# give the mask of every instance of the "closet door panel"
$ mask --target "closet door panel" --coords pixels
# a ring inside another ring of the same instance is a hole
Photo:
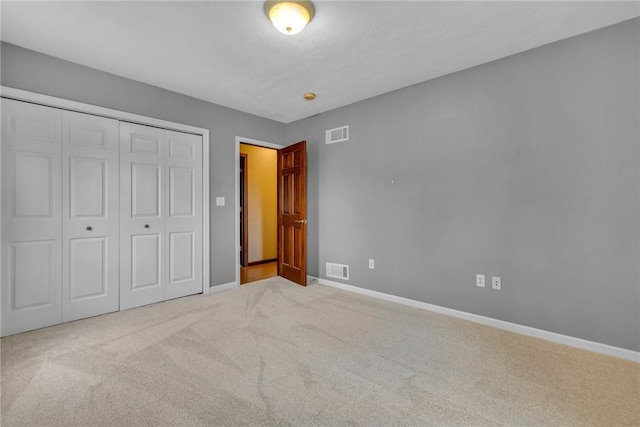
[[[166,298],[169,299],[202,292],[203,288],[202,276],[202,160],[202,136],[171,131],[166,131],[168,151],[166,158],[168,201],[166,213],[166,228],[169,248],[166,254],[166,264],[168,280]]]
[[[63,304],[63,322],[115,311],[119,308],[119,121],[90,115],[64,111],[63,116]]]
[[[162,199],[160,192],[163,186],[161,184],[161,166],[157,164],[151,164],[139,162],[131,162],[131,218],[137,218],[148,219],[152,218],[159,219],[161,210],[160,203]]]
[[[195,191],[195,168],[191,167],[182,167],[170,166],[169,169],[170,174],[169,179],[169,218],[184,217],[193,217],[194,213],[196,196]]]
[[[165,200],[164,159],[165,143],[164,130],[152,127],[120,122],[120,164],[121,172],[120,189],[121,211],[120,274],[121,310],[165,300],[166,277],[164,255],[166,251],[165,226]]]
[[[2,182],[1,186],[2,236],[2,336],[60,323],[62,318],[61,283],[61,141],[61,110],[10,100],[2,99]]]
[[[50,307],[55,305],[56,283],[54,279],[55,270],[55,240],[42,240],[40,241],[12,242],[9,246],[10,295],[12,295],[11,308],[16,311],[27,310],[42,307]]]
[[[131,235],[131,255],[132,279],[131,288],[134,292],[152,287],[161,287],[162,269],[162,236],[156,233],[143,235]]]
[[[169,268],[169,282],[172,284],[194,279],[195,267],[195,233],[187,231],[185,232],[173,232],[169,233],[169,248],[170,252],[169,257],[170,261]]]
[[[108,284],[109,279],[113,280],[108,273],[109,261],[107,251],[108,247],[107,242],[108,237],[98,237],[94,238],[74,238],[69,240],[69,276],[68,280],[69,288],[68,300],[70,304],[76,303],[80,303],[84,300],[106,297],[114,284]],[[69,313],[65,312],[65,317],[69,317]],[[115,311],[112,306],[109,311]],[[97,314],[103,314],[99,312]]]
[[[69,219],[96,218],[104,219],[107,218],[108,196],[108,189],[107,180],[119,178],[116,176],[111,176],[108,169],[113,163],[112,159],[94,158],[74,156],[69,157]]]
[[[53,213],[53,200],[52,196],[54,183],[53,178],[53,156],[31,153],[18,153],[9,154],[12,163],[10,167],[13,173],[13,184],[12,194],[14,205],[13,218],[51,218]]]

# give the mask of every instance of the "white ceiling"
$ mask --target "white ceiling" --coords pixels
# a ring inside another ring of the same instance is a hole
[[[380,94],[444,75],[639,16],[639,2],[582,1],[444,2],[412,1],[315,1],[316,15],[306,29],[294,36],[286,36],[276,31],[264,15],[263,1],[178,1],[104,2],[85,1],[67,2],[23,2],[1,1],[1,37],[4,41],[95,68],[222,105],[286,123]],[[301,97],[307,90],[317,93],[316,101],[306,101]]]

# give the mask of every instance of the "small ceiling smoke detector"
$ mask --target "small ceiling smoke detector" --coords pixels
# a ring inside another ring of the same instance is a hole
[[[312,19],[314,14],[314,7],[311,1],[266,1],[264,7],[265,13],[271,21],[276,29],[284,34],[291,35],[299,33]]]
[[[315,99],[317,94],[310,92],[303,94],[304,99],[310,101]]]

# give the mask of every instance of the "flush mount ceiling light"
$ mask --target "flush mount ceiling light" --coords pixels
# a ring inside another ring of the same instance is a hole
[[[265,12],[277,30],[288,35],[292,35],[301,31],[313,17],[314,13],[314,7],[311,1],[266,1],[264,7]]]
[[[310,101],[315,99],[316,98],[316,94],[311,92],[308,92],[303,95],[303,97],[304,99]]]

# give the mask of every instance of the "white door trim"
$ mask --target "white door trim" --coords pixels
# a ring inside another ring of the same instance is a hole
[[[203,294],[208,294],[210,285],[210,207],[209,203],[210,199],[209,140],[209,129],[201,128],[169,121],[111,109],[42,94],[4,86],[0,86],[0,96],[3,97],[82,113],[86,113],[144,125],[154,126],[166,129],[201,135],[203,139],[203,229]]]
[[[277,144],[260,140],[238,136],[236,136],[235,153],[235,199],[235,248],[235,259],[236,271],[235,282],[236,286],[240,285],[240,235],[239,223],[240,217],[240,202],[239,169],[240,144],[244,143],[268,148],[277,149],[281,149],[286,147],[283,145]]]
[[[209,130],[202,128],[136,114],[111,109],[42,94],[4,86],[0,86],[0,96],[13,99],[74,111],[85,113],[146,125],[160,127],[165,129],[174,130],[201,135],[208,134]]]

